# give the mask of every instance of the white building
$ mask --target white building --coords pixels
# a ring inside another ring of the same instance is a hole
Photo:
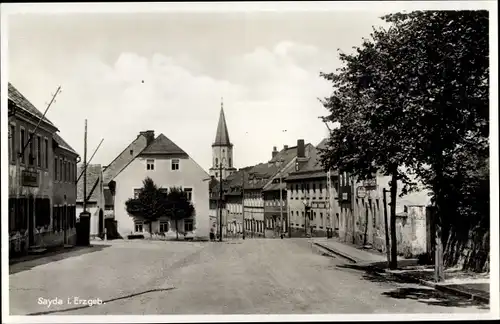
[[[167,189],[171,187],[181,187],[190,196],[195,208],[195,215],[190,219],[178,222],[178,231],[199,238],[208,238],[210,225],[209,218],[209,175],[185,152],[163,134],[154,139],[154,132],[148,131],[149,136],[145,136],[148,140],[146,147],[137,154],[129,154],[134,157],[111,178],[106,179],[116,183],[114,202],[115,217],[118,233],[124,238],[132,234],[145,233],[149,231],[149,225],[145,225],[143,220],[131,217],[126,211],[125,202],[130,198],[137,196],[145,178],[150,177],[158,187]],[[170,221],[168,215],[152,223],[152,233],[164,233],[168,236],[175,236],[175,223]],[[146,133],[141,132],[140,136]]]

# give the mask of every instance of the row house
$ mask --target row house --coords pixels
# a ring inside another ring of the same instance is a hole
[[[298,157],[295,171],[290,173],[286,178],[287,200],[290,216],[289,216],[291,236],[298,236],[310,235],[315,236],[325,236],[328,230],[338,230],[338,225],[339,205],[335,188],[337,181],[336,173],[332,172],[329,173],[325,172],[320,163],[320,157],[319,150],[324,147],[325,140],[310,150],[308,156],[302,155]]]
[[[384,203],[389,216],[390,214],[389,196],[385,200],[383,195],[384,189],[389,190],[390,177],[377,173],[370,179],[359,180],[347,173],[334,170],[326,172],[320,162],[320,151],[325,148],[326,140],[323,140],[309,156],[302,159],[297,159],[297,170],[289,174],[285,179],[287,190],[287,201],[291,231],[294,236],[308,235],[317,236],[324,236],[330,228],[334,235],[343,241],[365,246],[369,245],[380,251],[385,253],[385,230]],[[430,203],[429,194],[420,184],[420,190],[401,197],[402,183],[398,181],[398,197],[396,203],[396,226],[398,253],[415,255],[428,251],[430,247],[430,226],[431,222],[427,207]]]
[[[74,244],[76,240],[75,234],[76,218],[75,207],[76,189],[76,166],[80,159],[77,153],[57,133],[58,129],[51,121],[44,117],[42,113],[10,83],[8,84],[9,148],[9,249],[11,254],[24,253],[31,249],[42,249],[63,244]]]
[[[289,222],[286,184],[285,179],[289,174],[297,169],[297,160],[309,156],[310,152],[315,147],[310,144],[305,145],[303,139],[297,140],[297,146],[291,147],[286,146],[279,152],[273,147],[272,158],[268,163],[277,168],[277,172],[272,176],[270,181],[263,187],[264,211],[266,237],[275,237],[280,235],[280,232],[288,233],[290,229]]]
[[[153,130],[141,131],[136,139],[115,159],[105,168],[103,178],[103,191],[108,191],[108,194],[104,193],[104,197],[112,197],[114,217],[119,235],[124,238],[130,235],[148,233],[150,227],[145,225],[145,220],[139,217],[133,217],[126,212],[125,202],[130,198],[137,197],[143,185],[143,181],[148,177],[152,179],[158,187],[167,190],[171,187],[181,187],[195,206],[195,215],[187,219],[177,222],[177,229],[167,214],[151,224],[152,233],[162,233],[166,236],[175,236],[177,232],[202,239],[208,238],[210,226],[209,203],[209,175],[182,149],[162,133],[156,137]],[[102,206],[111,204],[103,199]]]

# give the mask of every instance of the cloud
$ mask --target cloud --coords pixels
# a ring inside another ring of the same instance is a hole
[[[111,64],[106,64],[98,56],[80,55],[65,74],[64,91],[57,104],[47,116],[60,127],[62,136],[83,156],[83,119],[88,118],[89,151],[96,146],[102,137],[105,141],[93,161],[107,164],[129,144],[141,130],[154,129],[157,134],[163,133],[189,153],[198,163],[208,170],[212,160],[211,144],[214,139],[219,115],[221,97],[224,97],[224,105],[231,139],[234,144],[234,160],[237,168],[269,160],[273,146],[294,145],[299,137],[316,145],[325,134],[325,128],[317,117],[325,110],[316,99],[330,93],[330,85],[319,77],[320,67],[334,68],[331,59],[315,47],[286,41],[269,48],[259,47],[248,53],[229,57],[222,68],[224,72],[217,78],[199,72],[201,64],[187,55],[176,57],[158,53],[148,56],[142,56],[136,53],[124,52]]]

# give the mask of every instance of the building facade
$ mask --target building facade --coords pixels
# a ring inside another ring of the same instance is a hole
[[[325,141],[323,141],[315,147],[311,147],[306,154],[300,154],[297,159],[295,171],[290,173],[286,178],[287,188],[287,197],[290,216],[290,226],[292,236],[325,236],[330,228],[333,231],[338,228],[338,215],[340,211],[337,195],[335,188],[336,180],[336,173],[333,172],[328,174],[323,169],[320,163],[319,149],[323,147]]]
[[[118,231],[124,239],[130,234],[149,233],[149,225],[145,226],[144,220],[129,215],[126,210],[125,203],[129,198],[137,197],[143,185],[143,181],[148,177],[152,179],[157,186],[166,190],[172,187],[180,187],[188,194],[195,208],[195,215],[183,221],[179,221],[177,229],[174,222],[166,215],[152,223],[152,233],[162,233],[167,236],[175,236],[177,232],[203,239],[208,238],[210,226],[209,205],[209,191],[210,177],[191,157],[168,138],[162,134],[155,138],[153,133],[153,140],[149,139],[146,147],[109,181],[115,181],[116,185],[114,201],[115,215]]]
[[[105,207],[105,203],[102,166],[99,164],[88,164],[86,172],[86,188],[84,188],[84,175],[79,180],[77,186],[77,199],[76,208],[77,218],[83,211],[83,207],[84,195],[86,198],[85,210],[90,213],[90,234],[91,238],[99,237],[104,238],[105,218],[104,211]],[[83,174],[83,165],[78,166],[78,175]]]
[[[64,224],[60,223],[59,219],[68,219],[59,215],[67,215],[68,209],[61,211],[59,197],[66,196],[66,206],[71,205],[72,199],[75,195],[75,185],[70,182],[71,172],[76,166],[79,156],[66,142],[63,148],[58,144],[62,139],[57,133],[57,127],[49,120],[20,93],[10,82],[8,85],[9,133],[9,250],[13,256],[18,253],[25,253],[30,249],[41,249],[66,243],[71,243],[71,231],[74,226],[69,220]],[[55,179],[57,174],[55,168],[60,167],[59,156],[64,156],[67,176],[64,182]],[[57,164],[54,157],[58,157]]]
[[[279,152],[273,147],[272,158],[269,163],[277,169],[276,173],[272,175],[271,180],[263,187],[264,209],[264,213],[265,233],[266,237],[278,237],[282,233],[287,234],[290,228],[288,209],[287,189],[285,179],[290,173],[296,171],[297,157],[302,157],[309,156],[309,151],[315,148],[310,144],[304,145],[304,140],[301,139],[297,141],[297,146],[291,147],[286,146]]]
[[[72,245],[76,244],[76,222],[77,218],[76,210],[77,188],[76,180],[77,178],[77,164],[80,160],[79,156],[71,146],[62,138],[58,134],[54,134],[53,138],[54,148],[54,163],[53,192],[53,208],[52,215],[53,231],[63,235],[57,235],[56,239],[58,244],[68,244]]]

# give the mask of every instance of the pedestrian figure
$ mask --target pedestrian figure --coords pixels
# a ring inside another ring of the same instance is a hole
[[[210,241],[215,241],[215,229],[213,226],[210,231]]]

